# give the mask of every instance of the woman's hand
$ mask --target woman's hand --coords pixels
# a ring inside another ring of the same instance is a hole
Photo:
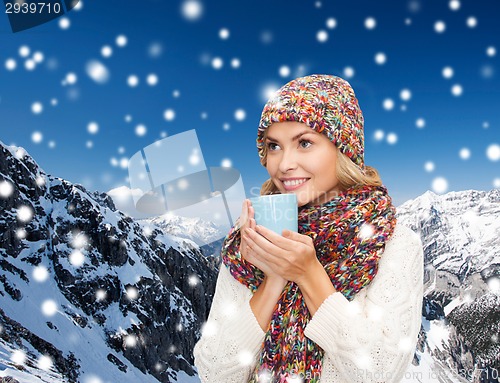
[[[276,273],[272,268],[270,268],[266,261],[256,256],[255,252],[249,244],[248,238],[245,234],[247,229],[251,230],[255,232],[256,228],[256,222],[254,217],[255,213],[250,201],[248,199],[243,202],[242,213],[240,217],[241,227],[241,237],[240,252],[243,258],[261,270],[267,278],[282,280],[283,278]],[[283,286],[287,283],[284,280]]]
[[[258,225],[254,228],[246,228],[244,234],[247,247],[251,249],[253,258],[260,263],[268,265],[272,272],[284,279],[295,282],[299,287],[304,296],[310,314],[314,315],[326,298],[336,291],[327,273],[317,258],[313,240],[308,236],[287,230],[283,231],[283,237],[262,226]]]
[[[312,239],[308,236],[287,230],[284,231],[282,236],[260,225],[252,225],[245,228],[242,232],[242,239],[244,239],[247,249],[251,249],[251,256],[254,261],[260,264],[265,264],[268,269],[273,273],[278,275],[287,280],[293,281],[299,284],[309,278],[313,278],[319,266],[323,269],[316,256],[316,253]]]

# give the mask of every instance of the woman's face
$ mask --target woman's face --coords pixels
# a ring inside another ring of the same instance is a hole
[[[273,123],[268,129],[265,141],[267,156],[266,168],[272,180],[281,193],[296,193],[299,207],[308,204],[320,204],[328,201],[337,195],[340,190],[336,172],[337,148],[325,135],[318,133],[303,123],[296,122]]]

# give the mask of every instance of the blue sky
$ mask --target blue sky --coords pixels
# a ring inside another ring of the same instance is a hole
[[[210,167],[229,163],[240,171],[247,194],[267,179],[265,169],[260,166],[255,145],[256,129],[267,92],[300,75],[319,73],[336,74],[349,80],[355,90],[365,117],[365,163],[377,168],[398,205],[431,189],[439,192],[500,187],[499,154],[500,97],[499,56],[500,44],[499,3],[494,1],[416,1],[284,1],[217,1],[108,0],[80,2],[80,8],[48,23],[17,33],[12,33],[7,15],[0,16],[0,141],[24,147],[48,173],[83,185],[91,190],[105,191],[128,184],[127,159],[156,140],[196,128],[205,163]],[[131,76],[137,76],[138,85],[130,86]],[[107,69],[107,80],[97,71]],[[236,117],[238,110],[244,111],[244,119]],[[94,63],[94,72],[88,70],[89,63]]]

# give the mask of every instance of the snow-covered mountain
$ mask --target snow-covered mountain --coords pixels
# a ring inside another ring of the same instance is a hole
[[[142,224],[116,210],[110,197],[105,194],[87,192],[83,187],[46,174],[22,148],[8,147],[0,144],[0,376],[11,376],[22,382],[81,382],[85,383],[126,382],[198,382],[193,365],[192,349],[199,335],[199,330],[208,313],[217,275],[211,262],[204,257],[195,243],[166,233],[152,222]]]
[[[223,232],[220,228],[213,223],[205,221],[199,218],[191,218],[181,217],[167,213],[161,216],[149,219],[145,219],[138,221],[146,226],[150,224],[160,227],[165,232],[177,237],[189,239],[196,243],[199,247],[219,240],[225,237],[227,233]]]
[[[398,208],[398,220],[420,234],[423,244],[425,257],[423,323],[417,355],[419,366],[411,366],[417,376],[429,377],[429,371],[437,371],[435,382],[498,382],[500,367],[500,190],[496,189],[488,192],[474,191],[451,192],[441,196],[428,192],[413,200],[407,202]]]

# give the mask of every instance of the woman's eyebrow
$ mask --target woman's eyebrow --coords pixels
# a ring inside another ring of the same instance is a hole
[[[299,133],[292,138],[292,141],[298,140],[300,137],[306,134],[314,132],[310,129],[308,130],[306,130]],[[267,140],[274,142],[278,142],[280,141],[276,139],[269,136],[267,136],[266,139]]]

